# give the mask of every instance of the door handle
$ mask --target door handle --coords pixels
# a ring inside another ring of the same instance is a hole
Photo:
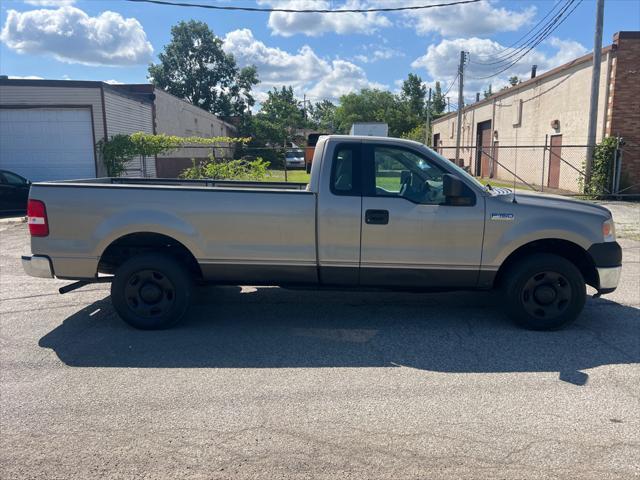
[[[389,210],[366,210],[365,215],[365,222],[368,224],[375,224],[384,225],[388,224],[389,220]]]

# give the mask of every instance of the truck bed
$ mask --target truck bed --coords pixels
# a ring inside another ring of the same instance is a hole
[[[67,180],[44,182],[37,182],[42,185],[66,185],[100,187],[127,185],[150,187],[213,188],[263,190],[290,190],[295,191],[306,190],[307,183],[281,182],[243,181],[233,180],[224,180],[202,179],[194,180],[180,179],[113,177],[102,177],[104,178],[87,179]]]

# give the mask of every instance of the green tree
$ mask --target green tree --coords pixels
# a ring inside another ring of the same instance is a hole
[[[389,127],[389,136],[398,137],[415,127],[415,118],[411,114],[408,103],[398,96],[386,91],[375,89],[364,89],[357,93],[344,94],[340,99],[340,105],[336,110],[336,117],[337,131],[347,133],[354,122],[369,122],[374,121],[387,123]]]
[[[335,129],[336,121],[335,116],[337,107],[330,101],[325,99],[320,102],[310,105],[309,114],[311,121],[314,127],[324,132],[333,133]]]
[[[248,148],[241,148],[236,151],[236,155],[254,157],[258,155],[275,167],[282,166],[284,159],[284,143],[293,141],[296,130],[306,126],[301,102],[296,99],[292,87],[283,86],[279,89],[275,87],[267,93],[267,98],[262,104],[259,112],[255,115],[248,117],[241,129],[243,135],[252,136]]]
[[[443,114],[445,110],[446,106],[446,99],[443,95],[440,82],[436,81],[435,83],[434,92],[432,99],[432,113],[434,118]]]
[[[214,35],[206,23],[192,20],[188,22],[182,21],[171,28],[172,39],[159,55],[160,63],[148,66],[149,78],[153,84],[176,96],[187,100],[195,105],[212,113],[225,116],[245,114],[256,102],[250,91],[258,82],[257,72],[254,66],[239,69],[233,56],[224,52],[222,40]]]
[[[413,116],[419,119],[423,119],[425,116],[425,99],[427,90],[422,80],[417,74],[409,73],[408,78],[402,82],[401,97],[409,104],[409,110]]]
[[[483,95],[483,96],[485,99],[489,97],[493,94],[492,90],[492,86],[493,85],[489,84],[488,88],[484,90]]]
[[[425,143],[426,139],[426,126],[423,122],[415,127],[411,130],[402,134],[402,138],[416,141],[421,143]]]
[[[280,90],[275,87],[267,93],[268,97],[262,104],[257,117],[268,120],[282,130],[283,134],[280,138],[284,138],[291,131],[304,125],[304,115],[301,102],[296,99],[293,90],[291,86],[282,86]]]
[[[511,86],[514,86],[521,82],[520,81],[518,77],[519,76],[511,76],[508,80]]]

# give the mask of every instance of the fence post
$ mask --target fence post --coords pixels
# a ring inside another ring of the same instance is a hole
[[[545,169],[546,153],[548,141],[548,134],[546,134],[545,137],[545,144],[543,149],[542,168],[541,187],[541,191],[544,192],[544,187]]]
[[[286,157],[287,151],[287,145],[286,136],[283,143],[284,149],[283,147],[284,155],[284,178],[285,182],[288,182],[288,178],[287,161],[287,155]]]

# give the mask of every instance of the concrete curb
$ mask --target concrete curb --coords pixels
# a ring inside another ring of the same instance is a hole
[[[6,225],[17,224],[26,223],[27,221],[27,217],[25,216],[21,216],[23,217],[18,217],[0,218],[0,225]]]

